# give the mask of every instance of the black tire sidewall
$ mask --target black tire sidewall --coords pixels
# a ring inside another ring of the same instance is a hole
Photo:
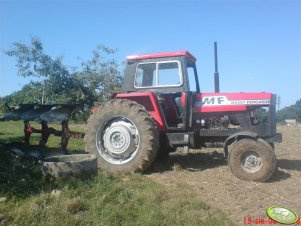
[[[262,140],[261,141],[257,140],[249,139],[242,139],[233,145],[230,151],[229,158],[229,166],[231,170],[237,177],[241,179],[248,180],[263,182],[269,179],[272,175],[275,169],[276,158],[272,148],[269,145],[269,144]],[[261,167],[258,171],[254,172],[249,172],[245,170],[241,164],[241,160],[246,153],[252,151],[256,153],[260,156],[262,162],[261,163]]]
[[[106,104],[107,108],[102,110],[97,114],[93,116],[93,125],[89,132],[90,140],[88,137],[88,143],[89,148],[88,152],[93,152],[97,155],[98,163],[99,168],[104,171],[110,174],[126,174],[134,172],[140,172],[145,170],[153,161],[156,155],[158,147],[155,147],[150,151],[148,140],[153,139],[155,144],[158,144],[158,135],[154,133],[155,127],[155,123],[152,121],[153,130],[147,130],[148,127],[150,127],[150,120],[146,120],[146,116],[149,116],[148,112],[147,112],[140,106],[135,106],[137,111],[131,111],[131,106],[126,107],[126,104],[116,105],[114,102],[124,103],[125,102],[134,103],[131,101],[122,100],[124,101],[114,100],[113,103],[107,105]],[[100,126],[104,126],[103,124],[111,120],[116,117],[124,117],[130,120],[136,127],[139,133],[139,146],[136,155],[128,162],[120,165],[111,163],[104,159],[102,155],[99,153],[96,141],[97,132]],[[140,115],[136,112],[139,111]],[[123,105],[123,108],[119,107]]]
[[[106,114],[102,117],[104,118],[99,118],[97,130],[99,128],[100,124],[101,124],[105,121],[109,121],[116,117],[120,117],[124,116],[133,122],[133,123],[136,127],[139,133],[139,139],[140,139],[139,143],[139,147],[137,151],[137,153],[132,160],[124,164],[120,165],[113,164],[108,162],[104,159],[103,158],[98,151],[98,147],[96,145],[96,141],[95,144],[95,149],[97,150],[97,154],[98,154],[100,158],[98,158],[101,163],[101,165],[109,165],[105,168],[110,168],[114,167],[114,171],[118,170],[119,171],[118,169],[127,171],[125,168],[131,167],[131,165],[135,165],[137,164],[136,161],[141,159],[141,158],[143,154],[144,146],[143,143],[145,143],[140,141],[144,140],[144,137],[143,132],[141,128],[141,123],[139,127],[139,123],[135,117],[131,117],[131,115],[124,111],[118,111],[120,112],[116,112],[114,115],[110,114]],[[96,131],[97,131],[96,129],[95,133],[96,135]],[[96,140],[96,136],[95,134],[95,138]],[[131,171],[131,169],[128,170]]]

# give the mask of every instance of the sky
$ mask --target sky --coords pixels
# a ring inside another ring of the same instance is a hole
[[[14,42],[21,42],[29,44],[31,36],[36,36],[41,39],[46,53],[53,57],[64,56],[63,63],[71,67],[79,65],[81,61],[91,59],[93,50],[99,43],[108,47],[120,49],[115,58],[121,63],[127,55],[163,52],[167,51],[188,50],[197,58],[197,65],[201,92],[214,92],[213,76],[214,72],[213,42],[218,41],[218,58],[220,78],[220,92],[270,92],[280,95],[281,99],[280,108],[294,104],[301,96],[301,0],[253,0],[215,0],[211,1],[193,0],[113,0],[109,1],[83,0],[39,0],[18,0],[0,0],[0,50],[9,50]],[[0,96],[4,96],[21,89],[23,85],[29,82],[31,78],[24,78],[17,75],[16,60],[0,53]]]

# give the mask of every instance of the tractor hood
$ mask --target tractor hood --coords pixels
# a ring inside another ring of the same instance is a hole
[[[194,112],[215,112],[236,111],[245,111],[247,107],[254,106],[267,106],[271,105],[273,93],[262,93],[199,93],[195,94],[194,105]]]

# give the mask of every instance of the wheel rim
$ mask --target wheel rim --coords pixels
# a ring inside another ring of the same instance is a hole
[[[249,151],[244,154],[241,159],[241,165],[245,171],[249,172],[254,173],[260,170],[262,166],[262,160],[260,156],[255,152],[253,151]]]
[[[118,116],[114,116],[102,121],[97,130],[96,137],[96,143],[97,149],[99,153],[107,162],[118,165],[124,164],[130,161],[134,158],[138,151],[140,138],[138,130],[134,123],[126,117]]]

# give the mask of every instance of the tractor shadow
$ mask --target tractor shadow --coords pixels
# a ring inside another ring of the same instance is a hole
[[[204,153],[191,153],[185,154],[176,152],[174,153],[170,153],[169,157],[163,160],[156,160],[150,168],[146,173],[147,174],[158,173],[162,173],[170,171],[179,171],[183,170],[191,172],[203,171],[203,170],[215,168],[225,166],[228,164],[224,157],[223,153],[220,153],[215,151],[212,153],[208,152]],[[277,167],[273,175],[266,183],[271,183],[286,180],[292,177],[289,172],[285,172],[282,170],[294,170],[301,171],[301,160],[278,159],[277,162]]]
[[[161,159],[155,161],[151,167],[147,172],[147,174],[170,171],[184,170],[192,172],[201,171],[207,169],[214,168],[227,165],[227,163],[224,157],[223,153],[214,152],[212,153],[189,153],[185,154],[176,152],[174,153],[170,153],[169,157],[165,159],[161,160]]]
[[[282,159],[278,159],[277,162],[278,167],[282,169],[298,171],[301,171],[301,160]]]
[[[270,183],[282,181],[287,179],[291,178],[291,174],[285,172],[278,169],[277,168],[271,178],[266,181],[266,183]]]
[[[270,183],[278,181],[285,180],[289,178],[291,178],[291,174],[289,172],[285,172],[282,170],[293,171],[301,171],[301,160],[282,159],[278,159],[277,162],[277,168],[274,174],[267,182]]]

